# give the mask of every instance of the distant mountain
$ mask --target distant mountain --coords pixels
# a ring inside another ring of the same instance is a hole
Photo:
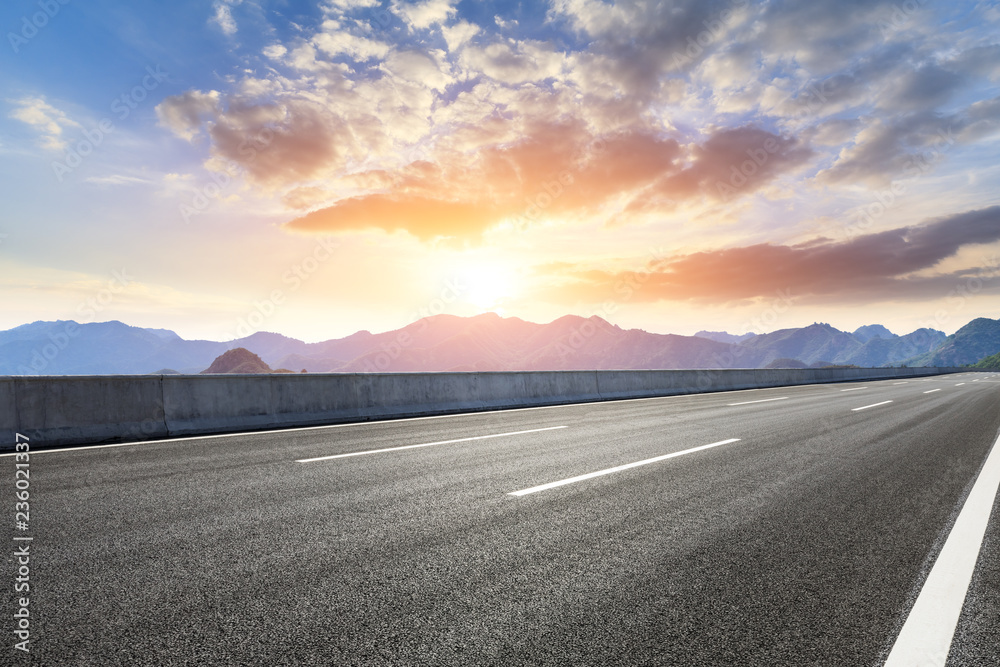
[[[207,366],[213,359],[231,346],[227,344],[202,341],[185,341],[175,334],[129,326],[117,321],[81,324],[71,321],[54,321],[28,324],[0,333],[0,374],[72,374],[147,373],[158,368],[174,368],[196,372]]]
[[[340,371],[398,371],[443,370],[462,371],[704,368],[717,368],[725,366],[729,345],[694,337],[653,334],[638,330],[624,330],[598,317],[565,316],[548,324],[529,323],[517,318],[501,318],[493,312],[470,318],[441,315],[423,319],[387,336],[379,333],[379,347],[347,364]]]
[[[926,328],[922,328],[904,336],[898,336],[894,335],[890,338],[875,337],[870,339],[858,350],[846,357],[836,361],[863,367],[895,366],[916,355],[929,352],[937,348],[948,338],[942,331]]]
[[[818,361],[828,361],[837,363],[861,350],[863,344],[849,333],[838,330],[828,324],[818,323],[803,328],[785,329],[756,336],[738,346],[745,350],[741,358],[750,362],[750,367],[764,367],[777,359],[796,359],[808,365]]]
[[[998,353],[982,359],[971,367],[973,368],[994,370],[1000,370],[1000,353]]]
[[[1000,352],[1000,321],[986,318],[977,318],[961,328],[931,351],[908,359],[904,362],[910,366],[931,365],[940,366],[959,366],[978,363],[981,359]]]
[[[949,339],[941,332],[926,328],[898,337],[876,324],[861,328],[860,337],[823,323],[757,335],[733,336],[725,332],[702,332],[696,336],[657,334],[635,329],[623,329],[598,317],[566,316],[544,325],[488,313],[473,317],[440,315],[424,318],[396,330],[374,334],[366,331],[313,344],[266,331],[230,342],[186,340],[169,330],[132,327],[118,321],[81,324],[71,321],[37,322],[0,332],[0,375],[71,374],[142,374],[173,369],[181,373],[199,373],[230,349],[244,348],[267,367],[318,372],[377,372],[717,368],[761,368],[773,364],[885,366],[923,363],[952,366],[952,354],[913,360],[939,350]],[[992,343],[972,344],[988,334],[989,326],[958,337],[957,345],[978,355],[967,364],[996,351]]]
[[[885,326],[875,324],[863,326],[853,332],[853,336],[861,342],[866,343],[875,338],[890,339],[899,337],[890,331]]]
[[[747,333],[740,335],[729,334],[728,332],[721,332],[705,331],[703,330],[693,334],[697,337],[704,338],[718,342],[733,344],[742,342],[757,335],[753,333]]]

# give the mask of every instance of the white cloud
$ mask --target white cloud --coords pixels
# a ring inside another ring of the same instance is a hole
[[[510,29],[518,26],[518,22],[516,19],[506,20],[499,16],[495,14],[494,19],[495,24],[500,28],[504,30]]]
[[[371,8],[379,5],[380,0],[329,0],[328,8],[335,8],[339,10],[348,11],[358,8]]]
[[[217,0],[213,5],[215,13],[209,22],[216,24],[225,35],[230,36],[234,35],[238,29],[237,25],[232,15],[232,7],[237,6],[242,3],[242,0]]]
[[[273,44],[264,48],[262,52],[265,57],[274,60],[278,60],[287,54],[288,51],[286,47],[280,44]]]
[[[385,57],[390,50],[390,46],[385,43],[343,31],[335,21],[325,21],[324,30],[313,37],[312,42],[317,48],[331,56],[345,54],[358,61],[362,61],[374,58],[380,59]]]
[[[523,41],[512,44],[496,42],[484,48],[468,47],[462,53],[462,61],[464,65],[499,81],[512,84],[543,80],[560,74],[565,59],[564,55],[547,49],[545,44]]]
[[[41,133],[41,147],[48,150],[63,150],[68,146],[62,137],[64,129],[68,127],[81,127],[78,123],[72,120],[64,113],[48,104],[43,98],[27,96],[18,100],[10,100],[16,107],[8,116],[32,126]]]
[[[395,76],[414,83],[425,85],[430,88],[442,91],[453,79],[448,73],[442,70],[442,65],[426,54],[415,51],[404,51],[402,52],[393,52],[383,63],[380,69]]]
[[[122,175],[112,175],[100,177],[87,177],[83,182],[99,185],[110,185],[112,186],[123,185],[148,184],[152,182],[146,179]]]
[[[452,5],[457,4],[457,0],[426,0],[422,2],[411,3],[394,1],[390,7],[391,11],[402,19],[411,29],[426,29],[435,24],[442,24],[458,10]]]
[[[463,20],[451,26],[446,26],[442,28],[442,33],[446,42],[449,51],[454,52],[474,36],[480,32],[479,26]]]

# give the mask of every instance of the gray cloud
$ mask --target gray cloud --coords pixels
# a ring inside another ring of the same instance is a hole
[[[721,303],[773,296],[777,291],[789,290],[797,296],[832,302],[847,303],[944,296],[969,277],[980,273],[963,270],[943,275],[912,275],[932,268],[964,247],[1000,241],[1000,205],[931,221],[920,227],[906,227],[858,237],[849,241],[835,242],[825,239],[795,246],[764,244],[703,252],[653,262],[643,270],[643,287],[635,297],[647,300],[691,300]],[[635,274],[563,270],[576,280],[564,289],[576,298],[586,294],[598,300],[611,293],[611,287]],[[991,293],[1000,292],[1000,281],[995,281]]]

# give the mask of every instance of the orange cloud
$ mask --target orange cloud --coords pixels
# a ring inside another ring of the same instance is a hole
[[[476,235],[494,224],[502,216],[500,212],[490,207],[467,203],[429,199],[421,196],[377,194],[344,199],[329,207],[315,211],[292,221],[288,225],[292,230],[338,232],[380,229],[389,232],[404,230],[423,240],[429,240],[439,237],[464,237]]]
[[[718,131],[702,144],[683,148],[676,140],[641,128],[595,136],[578,120],[559,123],[532,123],[523,139],[513,143],[493,143],[472,154],[441,150],[430,160],[421,160],[396,170],[377,169],[348,176],[341,183],[370,190],[368,194],[350,198],[289,222],[289,228],[331,231],[350,231],[362,229],[404,230],[422,239],[444,236],[472,238],[509,217],[538,221],[546,216],[567,219],[595,216],[607,201],[623,199],[633,208],[651,211],[673,208],[673,198],[721,197],[722,184],[729,184],[734,169],[741,178],[729,187],[734,196],[755,190],[784,171],[799,164],[812,153],[793,139],[782,137],[752,127]]]

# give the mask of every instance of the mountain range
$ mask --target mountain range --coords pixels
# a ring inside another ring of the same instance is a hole
[[[438,315],[424,318],[397,330],[376,334],[364,330],[342,338],[311,343],[263,331],[234,341],[185,340],[171,330],[133,327],[118,321],[80,324],[72,321],[40,321],[0,332],[0,371],[1,375],[199,373],[229,349],[243,348],[259,356],[264,367],[321,372],[388,372],[613,369],[740,368],[791,366],[853,365],[871,367],[894,365],[952,366],[970,364],[1000,351],[1000,320],[976,319],[950,336],[933,329],[920,329],[900,337],[880,325],[869,325],[848,333],[823,323],[754,335],[702,331],[694,336],[651,333],[636,329],[623,329],[598,317],[566,316],[544,325],[488,313],[473,317]]]

